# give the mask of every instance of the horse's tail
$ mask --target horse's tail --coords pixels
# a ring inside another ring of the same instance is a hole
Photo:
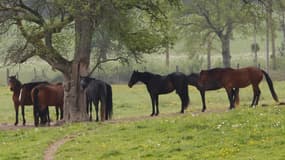
[[[39,101],[38,96],[39,90],[38,88],[34,88],[33,91],[32,100],[33,98],[33,105],[34,109],[33,107],[34,113],[34,118],[35,124],[37,127],[38,123],[39,112],[40,110],[39,105]]]
[[[107,85],[107,96],[106,109],[106,113],[105,111],[106,115],[106,120],[111,119],[113,112],[113,108],[112,93],[112,89],[110,85],[108,83]]]
[[[273,83],[271,79],[267,73],[263,70],[261,70],[265,77],[268,84],[269,88],[271,92],[271,94],[274,100],[277,102],[279,101],[278,98],[278,97],[274,89]]]

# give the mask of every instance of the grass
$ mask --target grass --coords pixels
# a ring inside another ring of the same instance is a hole
[[[251,101],[252,95],[251,86],[245,89],[241,89],[240,93],[241,97],[241,105],[235,110],[227,112],[228,101],[224,90],[212,91],[206,93],[208,112],[204,113],[200,113],[201,107],[201,102],[199,94],[195,88],[189,86],[191,105],[184,115],[177,114],[166,117],[165,114],[170,113],[177,113],[180,109],[180,102],[178,96],[174,93],[160,96],[160,109],[162,116],[146,120],[109,123],[80,123],[68,124],[58,127],[20,128],[16,130],[8,131],[0,131],[0,159],[41,159],[48,145],[67,135],[78,133],[79,136],[61,146],[56,154],[56,159],[174,159],[267,159],[285,159],[285,142],[284,138],[285,110],[282,106],[276,106],[269,92],[268,85],[264,81],[261,85],[261,93],[260,104],[267,104],[267,107],[258,107],[254,109],[248,107]],[[130,89],[125,85],[113,85],[114,119],[143,116],[151,114],[150,99],[144,85],[136,85]],[[11,99],[11,92],[5,87],[0,87],[0,99],[1,103],[0,112],[0,123],[14,124],[14,111]],[[285,97],[285,82],[281,81],[279,82],[274,82],[275,88],[280,99],[284,101]],[[26,116],[27,122],[32,124],[33,120],[31,107],[27,107]],[[55,119],[55,115],[52,111],[52,119]]]

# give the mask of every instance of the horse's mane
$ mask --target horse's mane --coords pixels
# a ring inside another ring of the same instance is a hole
[[[231,70],[235,70],[234,69],[229,67],[227,68],[221,68],[217,67],[219,68],[214,68],[207,70],[202,70],[205,71],[210,74],[214,74],[219,71]]]
[[[25,88],[30,90],[34,87],[40,84],[48,84],[48,82],[46,81],[40,81],[38,82],[32,82],[23,84],[21,88]]]

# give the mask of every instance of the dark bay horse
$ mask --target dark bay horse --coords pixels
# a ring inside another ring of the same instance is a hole
[[[111,85],[103,81],[94,78],[88,77],[80,77],[80,83],[81,87],[85,90],[86,98],[86,105],[87,113],[89,116],[89,120],[92,121],[92,102],[95,106],[96,114],[96,121],[99,121],[99,117],[98,112],[99,108],[98,105],[100,100],[100,115],[101,121],[107,120],[111,119],[113,112],[113,111],[112,90]]]
[[[22,84],[16,77],[17,76],[9,76],[8,79],[8,84],[10,88],[10,89],[13,93],[12,99],[14,104],[15,114],[16,120],[14,124],[17,125],[18,123],[18,114],[19,106],[21,106],[22,116],[23,120],[23,124],[24,126],[26,122],[25,115],[25,105],[32,105],[31,90],[36,86],[40,84],[46,84],[49,82],[34,82]]]
[[[128,84],[130,88],[139,81],[143,82],[146,86],[148,91],[151,98],[152,106],[152,111],[151,116],[158,115],[159,113],[159,109],[158,104],[159,106],[158,98],[159,100],[159,94],[166,94],[176,90],[176,92],[179,96],[182,102],[181,105],[181,113],[184,113],[184,109],[188,108],[189,103],[188,86],[187,77],[183,73],[177,72],[169,74],[165,76],[160,76],[162,75],[155,74],[148,72],[143,72],[133,71],[132,75]]]
[[[199,90],[202,100],[202,111],[203,113],[206,109],[205,96],[205,91],[210,90],[216,90],[224,87],[221,84],[214,79],[217,77],[211,77],[212,79],[205,82],[204,86],[200,86],[198,83],[200,76],[200,74],[196,73],[191,73],[191,74],[187,76],[188,84],[196,87],[197,90]],[[239,88],[236,88],[232,91],[234,92],[233,97],[232,96],[234,103],[238,105],[239,103]],[[221,69],[222,68],[216,68],[215,70],[217,71]]]
[[[206,70],[202,70],[200,73],[200,77],[198,82],[199,86],[205,89],[210,82],[208,81],[214,81],[215,84],[220,87],[221,85],[226,90],[230,104],[230,109],[234,108],[233,97],[235,93],[234,93],[233,89],[236,88],[243,88],[252,85],[254,96],[253,94],[253,99],[251,105],[252,106],[258,105],[259,98],[261,93],[259,86],[259,84],[262,80],[264,75],[267,82],[272,96],[275,101],[278,102],[278,98],[276,93],[274,89],[273,83],[271,79],[267,73],[263,70],[255,67],[248,67],[239,69],[226,68],[222,68]]]
[[[63,117],[63,105],[64,95],[64,91],[62,83],[58,83],[56,84],[41,84],[33,88],[31,92],[32,99],[34,107],[34,120],[35,126],[38,126],[39,122],[39,118],[42,114],[43,115],[47,116],[48,123],[50,123],[49,113],[48,110],[48,106],[55,106],[55,107],[60,109],[60,119],[64,118]],[[57,113],[57,121],[58,119],[58,111]]]

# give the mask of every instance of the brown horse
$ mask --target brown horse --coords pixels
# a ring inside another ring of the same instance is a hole
[[[33,104],[32,101],[30,94],[32,89],[36,86],[40,84],[46,84],[49,82],[34,82],[22,84],[16,77],[17,76],[9,76],[8,79],[8,84],[10,88],[10,89],[13,93],[12,99],[14,104],[15,114],[16,120],[14,124],[17,125],[18,123],[18,114],[19,106],[21,106],[22,116],[23,120],[23,124],[24,126],[26,122],[25,115],[25,105],[31,105]]]
[[[258,105],[259,98],[261,93],[259,86],[259,84],[262,80],[264,75],[267,82],[273,98],[276,102],[278,102],[278,98],[273,86],[273,82],[269,76],[265,71],[255,67],[249,67],[245,68],[238,69],[226,68],[218,68],[207,70],[202,70],[200,73],[200,77],[198,82],[199,86],[203,88],[207,88],[207,83],[208,85],[210,80],[218,86],[225,88],[226,91],[230,102],[230,109],[234,109],[234,101],[233,97],[235,93],[234,92],[234,88],[243,88],[252,85],[254,96],[253,94],[253,98],[251,106]]]
[[[37,86],[33,89],[31,93],[32,99],[34,106],[34,122],[35,126],[38,126],[39,122],[39,117],[40,115],[44,115],[46,110],[47,110],[47,115],[48,123],[50,123],[50,120],[48,111],[47,107],[50,106],[55,106],[55,107],[60,109],[60,119],[64,118],[63,117],[63,106],[64,92],[63,85],[60,83],[56,84],[42,84]]]
[[[191,74],[187,76],[188,84],[196,87],[199,91],[201,96],[202,102],[202,111],[203,113],[206,109],[205,96],[205,92],[209,90],[216,90],[224,87],[219,83],[216,82],[215,77],[211,77],[211,80],[209,80],[202,86],[201,87],[198,83],[200,76],[200,74],[196,73],[191,73]],[[239,88],[237,88],[233,90],[234,93],[233,100],[237,106],[239,103]],[[216,68],[215,71],[221,70],[221,68]]]

